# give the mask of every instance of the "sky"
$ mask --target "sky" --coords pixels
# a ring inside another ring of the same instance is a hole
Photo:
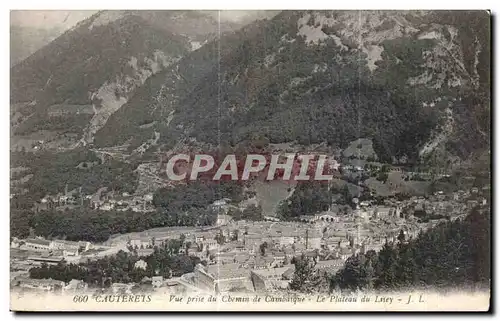
[[[94,14],[97,11],[69,10],[60,10],[56,11],[40,10],[16,11],[12,10],[11,13],[11,25],[37,28],[42,29],[51,29],[55,27],[65,29],[67,29],[73,26],[78,22]]]
[[[11,13],[11,25],[17,26],[32,27],[42,29],[50,29],[55,28],[66,29],[70,28],[80,21],[94,14],[98,10],[25,10],[13,10]],[[226,10],[221,12],[221,18],[224,19],[237,22],[243,20],[249,20],[253,18],[260,18],[267,13],[260,11],[250,11]]]

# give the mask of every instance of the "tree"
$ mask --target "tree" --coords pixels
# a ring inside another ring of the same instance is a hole
[[[233,229],[233,235],[231,241],[238,241],[239,235],[239,230],[235,229],[234,231]]]
[[[382,182],[385,183],[386,183],[388,178],[388,174],[385,172],[380,172],[377,176],[377,180]]]
[[[319,273],[320,272],[315,269],[315,265],[314,261],[310,260],[302,253],[302,257],[294,258],[295,270],[292,279],[289,285],[291,290],[298,291],[304,293],[311,293],[321,291],[326,289],[327,285],[326,278]]]
[[[404,243],[405,241],[405,234],[403,230],[404,229],[401,229],[399,234],[397,238],[400,245]]]
[[[268,243],[267,242],[263,242],[265,243],[262,243],[259,247],[261,255],[264,256],[266,253],[266,251],[268,247]]]
[[[397,282],[396,277],[397,253],[393,246],[388,243],[387,242],[379,253],[377,265],[377,269],[379,276],[376,282],[378,286],[389,288],[395,287]]]
[[[189,249],[191,248],[192,244],[192,243],[188,241],[189,242],[186,242],[184,243],[185,247],[185,253],[187,254]]]
[[[352,256],[346,261],[344,269],[338,272],[335,278],[337,279],[336,283],[342,288],[346,288],[352,290],[362,289],[367,288],[371,288],[373,285],[374,274],[374,270],[372,266],[372,261],[371,257],[364,255],[355,255],[357,256]]]
[[[328,209],[330,202],[330,196],[328,192],[327,185],[317,181],[312,182],[308,181],[302,181],[297,184],[293,194],[286,200],[280,203],[278,211],[278,215],[285,220],[292,219],[296,219],[298,216],[316,213]]]
[[[365,279],[366,277],[365,288],[369,290],[373,288],[374,284],[375,273],[375,269],[373,268],[372,261],[371,259],[367,259],[365,270]]]
[[[491,276],[490,267],[490,213],[480,213],[476,208],[465,219],[443,222],[424,232],[420,232],[417,238],[407,240],[403,239],[404,233],[400,232],[397,245],[386,243],[380,252],[368,251],[364,256],[360,255],[349,258],[344,268],[337,273],[331,280],[331,288],[352,289],[373,288],[385,290],[424,285],[441,287],[467,285],[489,286]]]
[[[263,220],[262,208],[259,204],[258,206],[252,205],[250,205],[244,209],[241,214],[241,219],[252,221],[259,221]]]
[[[128,240],[126,245],[127,249],[131,252],[133,252],[134,248],[131,244],[131,242],[132,241]]]
[[[406,286],[410,286],[415,285],[418,281],[418,269],[414,255],[414,252],[410,246],[406,245],[400,245],[400,259],[397,268],[397,276],[400,285]]]
[[[225,239],[224,235],[220,232],[216,234],[215,239],[217,242],[217,244],[222,245],[225,243]]]
[[[341,194],[345,205],[346,204],[350,204],[352,200],[352,195],[347,184],[346,184],[342,187]]]

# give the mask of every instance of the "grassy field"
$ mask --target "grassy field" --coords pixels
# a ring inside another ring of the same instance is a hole
[[[256,181],[253,186],[253,188],[257,194],[256,196],[262,207],[264,216],[274,216],[279,202],[285,199],[292,193],[296,183],[288,183],[281,181],[274,181],[266,182]]]
[[[386,197],[388,196],[392,196],[399,193],[408,193],[412,195],[424,195],[428,190],[430,185],[430,181],[404,181],[401,173],[397,172],[392,172],[388,174],[388,178],[385,183],[377,180],[376,178],[370,178],[365,181],[365,184],[378,195]]]

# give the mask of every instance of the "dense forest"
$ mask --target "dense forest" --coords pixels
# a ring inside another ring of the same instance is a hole
[[[145,214],[141,212],[112,210],[106,211],[92,210],[88,208],[82,208],[69,211],[62,211],[52,210],[35,213],[29,210],[11,210],[11,237],[25,238],[32,234],[49,238],[61,238],[76,241],[105,242],[112,234],[138,232],[157,227],[170,226],[202,226],[216,224],[217,212],[211,209],[193,208],[188,211],[181,212],[162,209]]]
[[[228,212],[228,213],[232,218],[232,219],[236,221],[240,220],[251,221],[260,221],[264,220],[264,216],[262,211],[262,207],[259,205],[257,206],[253,205],[249,205],[249,206],[242,210],[241,210],[237,208],[230,208]]]
[[[353,197],[359,197],[363,195],[356,195],[352,193],[346,184],[341,187],[331,187],[329,191],[327,184],[318,181],[312,182],[307,181],[298,183],[292,195],[284,201],[280,203],[278,210],[279,217],[284,220],[293,220],[303,215],[308,215],[317,213],[328,209],[335,197],[335,202],[333,203],[344,205],[352,205],[352,201]]]
[[[235,203],[241,202],[243,195],[243,187],[235,182],[231,181],[223,181],[217,182],[213,181],[190,181],[186,184],[173,187],[167,187],[157,190],[153,196],[153,204],[158,208],[173,211],[184,211],[193,208],[205,208],[215,201],[226,197]]]
[[[61,119],[49,118],[47,112],[49,106],[60,103],[76,105],[100,104],[99,100],[92,97],[89,93],[96,92],[104,83],[116,81],[117,76],[134,77],[136,71],[126,62],[132,57],[138,58],[138,68],[152,69],[143,59],[155,59],[154,53],[160,49],[169,58],[179,57],[187,54],[189,45],[185,36],[176,35],[152,25],[141,17],[131,15],[103,26],[88,27],[98,16],[94,15],[82,25],[68,31],[11,69],[11,102],[25,102],[36,101],[36,111],[25,126],[15,132],[19,134],[32,132],[42,129],[58,130],[70,128],[74,131],[80,129],[85,122],[85,117],[65,117]],[[71,122],[66,127],[61,120],[67,120]]]
[[[481,213],[476,208],[463,220],[456,220],[452,222],[443,222],[427,232],[421,233],[415,240],[405,240],[404,234],[400,234],[397,244],[386,244],[379,253],[369,252],[364,255],[353,256],[346,263],[345,268],[336,274],[331,281],[334,287],[353,290],[359,288],[391,289],[404,287],[427,286],[447,287],[469,285],[478,283],[488,285],[490,281],[490,231],[491,225],[489,213]]]
[[[391,161],[393,156],[407,155],[412,160],[416,155],[416,147],[428,138],[431,130],[438,124],[437,112],[421,109],[421,100],[430,100],[436,93],[427,87],[417,89],[406,86],[407,80],[424,72],[422,53],[436,45],[432,40],[407,37],[395,40],[381,41],[384,56],[375,74],[370,73],[364,62],[365,54],[354,50],[343,50],[330,38],[321,49],[308,45],[303,36],[298,36],[297,22],[302,12],[284,12],[265,22],[256,22],[235,33],[210,43],[181,60],[175,68],[167,70],[148,81],[148,90],[139,90],[130,103],[121,108],[96,135],[96,145],[109,146],[123,143],[131,137],[142,138],[152,134],[153,128],[142,129],[143,124],[156,122],[154,129],[161,133],[160,143],[171,147],[176,138],[195,137],[197,141],[215,144],[220,140],[234,146],[259,131],[272,143],[296,141],[302,144],[328,143],[333,146],[344,148],[348,142],[360,137],[372,137],[377,154],[384,160]],[[219,57],[217,48],[221,48],[219,73],[213,67]],[[314,71],[321,64],[326,66],[323,72]],[[272,63],[265,62],[272,56]],[[293,40],[282,41],[287,37]]]
[[[36,200],[29,196],[17,196],[11,200],[11,233],[13,237],[25,238],[32,234],[49,238],[60,238],[77,241],[82,240],[94,242],[102,242],[107,240],[112,234],[137,232],[157,227],[170,226],[205,226],[214,225],[216,221],[218,210],[209,206],[216,200],[223,198],[229,198],[236,203],[240,201],[243,194],[241,186],[231,181],[223,181],[221,182],[194,182],[190,184],[159,189],[153,196],[153,205],[157,208],[146,215],[142,212],[110,210],[110,211],[97,210],[86,207],[80,207],[69,210],[62,210],[52,209],[35,212],[32,210]],[[262,219],[262,208],[250,208],[241,212],[233,211],[239,219]]]
[[[85,194],[95,193],[101,187],[106,186],[111,190],[127,192],[131,193],[135,190],[138,184],[138,175],[136,171],[137,164],[123,162],[112,159],[102,162],[93,151],[81,148],[57,153],[45,152],[31,153],[22,151],[11,153],[11,166],[29,168],[24,175],[33,174],[33,177],[21,187],[28,189],[31,196],[39,199],[49,194],[54,195],[64,191],[67,186],[68,192],[81,187],[81,192]]]

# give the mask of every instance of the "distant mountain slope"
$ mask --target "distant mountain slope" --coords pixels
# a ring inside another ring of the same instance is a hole
[[[92,141],[93,132],[105,123],[106,119],[124,103],[135,89],[141,85],[150,76],[181,57],[190,50],[190,45],[185,37],[156,28],[140,17],[132,15],[124,15],[114,12],[101,12],[78,24],[75,28],[68,31],[21,63],[13,67],[11,73],[11,103],[32,102],[30,108],[34,114],[16,129],[17,133],[31,132],[40,129],[56,129],[51,114],[51,107],[56,106],[65,112],[65,116],[57,115],[57,118],[77,119],[76,132],[80,131],[86,126],[87,142]],[[79,113],[71,113],[70,108],[78,105],[92,105],[90,126],[88,117],[79,117]],[[63,126],[63,130],[74,131]]]
[[[60,134],[70,134],[74,137],[81,137],[80,142],[84,145],[93,141],[94,133],[104,125],[109,117],[121,107],[146,80],[218,34],[219,26],[222,31],[232,30],[229,24],[220,25],[211,15],[199,12],[173,11],[102,11],[83,21],[11,69],[11,121],[16,135],[31,135],[41,130],[56,131]]]
[[[203,36],[209,34],[218,34],[220,29],[221,32],[235,31],[242,25],[240,24],[224,20],[219,24],[217,11],[181,10],[134,10],[127,13],[140,16],[147,20],[156,27],[164,29],[177,34],[187,35],[192,37],[197,36]]]
[[[306,145],[325,141],[334,146],[344,147],[351,141],[361,137],[373,138],[375,151],[384,160],[390,161],[394,158],[426,159],[437,150],[443,150],[447,158],[453,156],[466,157],[475,150],[489,147],[489,14],[485,12],[441,12],[310,11],[286,11],[267,21],[259,21],[211,43],[192,53],[164,72],[151,79],[119,112],[112,115],[107,123],[96,135],[96,143],[102,147],[132,142],[138,146],[156,132],[160,134],[159,142],[167,149],[186,138],[214,145],[238,143],[257,134],[267,136],[272,143],[297,141]]]

